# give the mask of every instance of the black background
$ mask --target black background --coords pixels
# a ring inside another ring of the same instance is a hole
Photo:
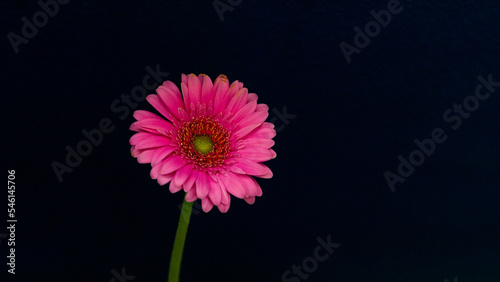
[[[252,206],[234,197],[227,215],[214,209],[207,214],[195,208],[189,228],[181,270],[181,281],[282,281],[282,274],[313,254],[319,236],[342,245],[308,277],[307,281],[454,281],[500,281],[500,211],[499,88],[455,130],[443,118],[443,113],[474,93],[480,75],[500,82],[500,9],[497,1],[401,1],[402,10],[348,64],[338,45],[343,42],[353,45],[354,27],[364,28],[373,18],[369,11],[387,9],[387,1],[245,1],[224,13],[222,22],[211,1],[72,1],[60,7],[60,11],[15,53],[6,34],[12,32],[21,35],[22,17],[31,19],[40,8],[35,1],[3,1],[1,7],[3,165],[5,178],[7,169],[16,170],[16,281],[112,281],[113,270],[135,276],[134,281],[166,281],[170,256],[183,194],[172,194],[149,177],[150,165],[140,164],[130,156],[129,127],[134,120],[130,113],[123,121],[110,108],[113,101],[142,83],[146,66],[159,67],[178,86],[183,73],[207,73],[213,80],[223,72],[231,81],[238,80],[272,109],[269,118],[281,129],[275,138],[278,157],[266,163],[275,172],[272,180],[258,179],[264,193]],[[430,138],[433,129],[442,128],[449,137],[392,193],[383,175],[385,171],[397,172],[399,154],[406,158],[417,147],[412,140]],[[74,147],[85,138],[80,131],[97,128],[102,118],[110,118],[116,128],[60,182],[50,165],[55,161],[65,163],[66,146]],[[1,244],[1,277],[13,278],[6,268],[7,240],[3,238]],[[284,111],[296,116],[283,122],[272,110]],[[7,214],[7,192],[3,193],[2,217]],[[136,109],[155,110],[144,100]],[[0,232],[7,233],[5,219]]]

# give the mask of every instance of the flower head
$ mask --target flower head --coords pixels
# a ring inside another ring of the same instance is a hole
[[[130,125],[130,130],[137,132],[130,139],[132,155],[137,158],[139,163],[151,163],[152,168],[149,175],[161,185],[169,183],[169,189],[173,194],[183,189],[186,193],[186,200],[191,202],[201,198],[202,208],[206,213],[215,205],[223,213],[228,211],[231,199],[230,194],[253,205],[256,196],[262,196],[262,189],[253,177],[270,178],[274,175],[262,162],[275,158],[276,154],[271,148],[274,144],[273,138],[276,134],[273,123],[265,122],[269,108],[264,104],[257,104],[257,95],[249,92],[240,81],[234,81],[231,85],[225,75],[220,75],[214,82],[206,75],[182,74],[181,93],[173,82],[166,81],[156,89],[156,94],[149,95],[146,99],[162,116],[143,110],[135,110],[134,117],[138,120]]]

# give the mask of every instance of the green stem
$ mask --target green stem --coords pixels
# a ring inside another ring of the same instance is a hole
[[[181,262],[185,240],[192,210],[193,202],[187,202],[184,197],[181,213],[177,230],[175,238],[171,257],[169,273],[168,280],[170,282],[178,282],[179,278]]]

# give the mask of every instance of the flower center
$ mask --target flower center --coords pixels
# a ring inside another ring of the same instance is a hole
[[[193,143],[194,148],[200,153],[204,155],[212,151],[214,147],[214,143],[213,142],[208,135],[196,135],[193,139],[192,143]]]
[[[217,120],[211,117],[207,117],[199,116],[183,123],[179,128],[176,140],[179,146],[179,154],[185,159],[194,164],[194,168],[200,170],[211,168],[211,170],[220,170],[224,163],[230,152],[230,135],[228,130]]]

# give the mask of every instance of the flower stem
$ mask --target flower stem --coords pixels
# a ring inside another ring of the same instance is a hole
[[[184,199],[180,216],[171,257],[169,273],[168,282],[178,282],[179,278],[181,262],[185,240],[192,210],[193,202],[187,202],[185,198]]]

